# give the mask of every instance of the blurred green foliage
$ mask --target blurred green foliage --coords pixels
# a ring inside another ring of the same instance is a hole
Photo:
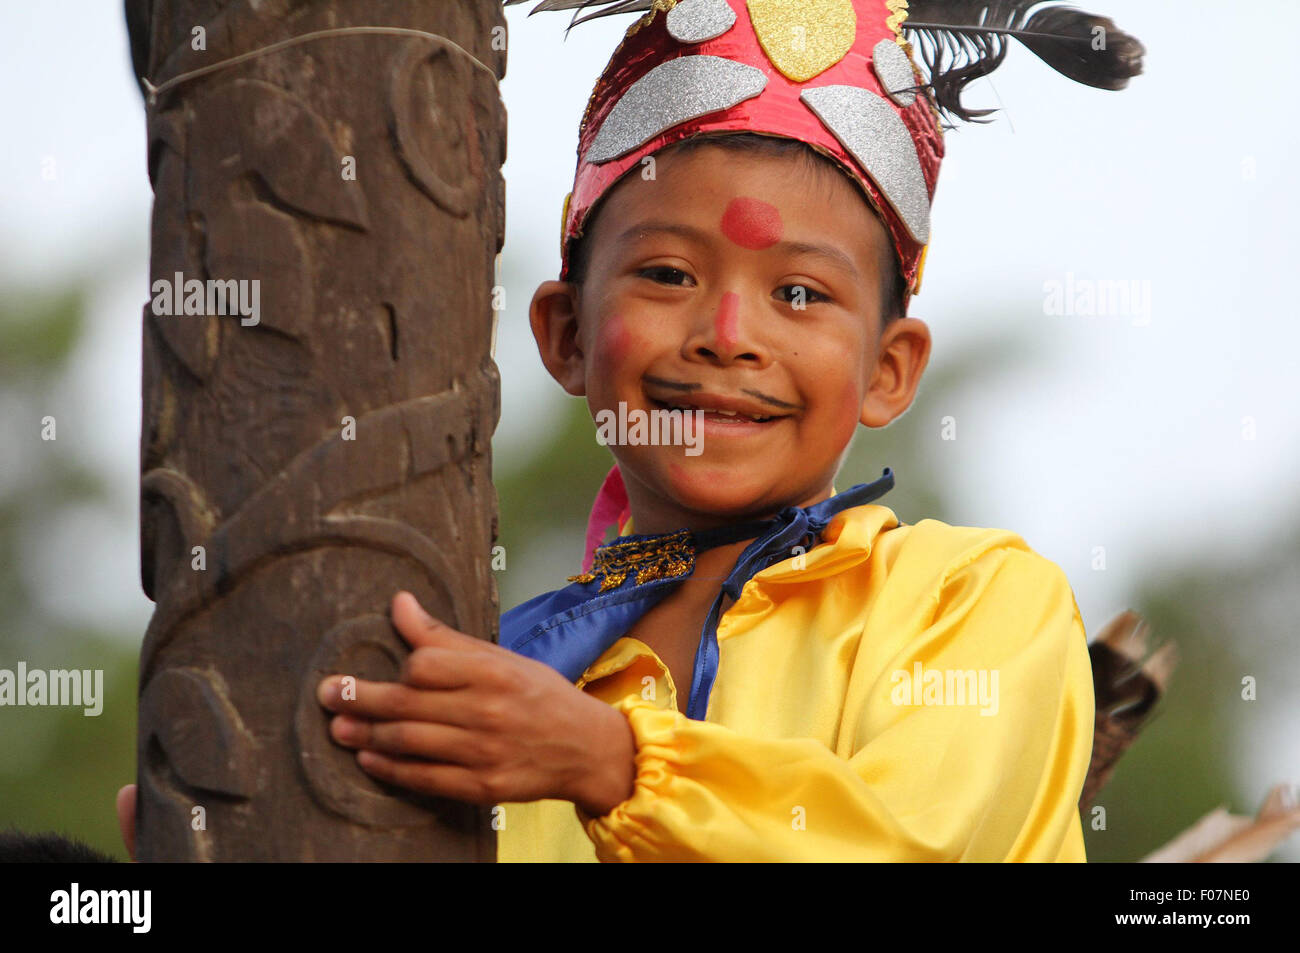
[[[0,481],[0,668],[14,670],[21,659],[32,669],[102,669],[104,674],[102,714],[86,717],[82,708],[14,707],[0,708],[0,827],[62,831],[125,860],[113,808],[116,789],[133,778],[137,654],[120,634],[65,626],[47,615],[50,593],[38,593],[26,571],[53,516],[74,505],[109,505],[102,478],[87,468],[67,441],[40,439],[42,413],[51,403],[84,326],[85,298],[79,290],[51,296],[10,295],[0,298],[0,405],[4,408],[5,440],[14,456]],[[58,599],[76,599],[78,567],[69,566]]]

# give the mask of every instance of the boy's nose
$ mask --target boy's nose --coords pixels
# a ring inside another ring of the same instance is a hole
[[[696,357],[723,363],[732,363],[740,359],[761,364],[767,362],[760,346],[752,337],[749,330],[749,323],[744,320],[741,295],[734,291],[726,291],[720,296],[711,315],[701,322],[701,327],[688,343],[688,348]]]

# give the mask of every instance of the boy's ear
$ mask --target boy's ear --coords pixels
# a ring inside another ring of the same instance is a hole
[[[553,378],[572,396],[585,396],[585,358],[578,335],[578,314],[579,288],[571,282],[546,281],[539,286],[530,303],[530,323],[542,362]]]
[[[877,428],[884,427],[902,414],[912,403],[922,375],[927,364],[931,346],[931,336],[927,325],[918,318],[904,317],[887,323],[881,334],[875,365],[869,372],[869,385],[863,402],[860,422],[869,427]]]

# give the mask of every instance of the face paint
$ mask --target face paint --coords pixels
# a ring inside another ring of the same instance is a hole
[[[600,348],[608,363],[615,366],[621,364],[631,350],[633,343],[633,337],[620,314],[615,314],[608,319],[600,333]]]
[[[736,244],[748,249],[759,250],[773,246],[783,235],[783,225],[779,211],[774,205],[748,197],[737,197],[727,205],[721,223],[722,232]]]
[[[735,344],[738,333],[737,329],[739,312],[739,295],[734,292],[726,292],[721,300],[718,311],[715,317],[715,331],[718,344],[722,349],[731,349]]]

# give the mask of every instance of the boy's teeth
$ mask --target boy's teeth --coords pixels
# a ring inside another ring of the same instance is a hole
[[[743,415],[735,411],[710,408],[668,404],[668,408],[686,411],[699,411],[706,414],[717,414],[732,417],[744,416],[747,419],[757,422],[765,422],[772,419],[768,416]]]

